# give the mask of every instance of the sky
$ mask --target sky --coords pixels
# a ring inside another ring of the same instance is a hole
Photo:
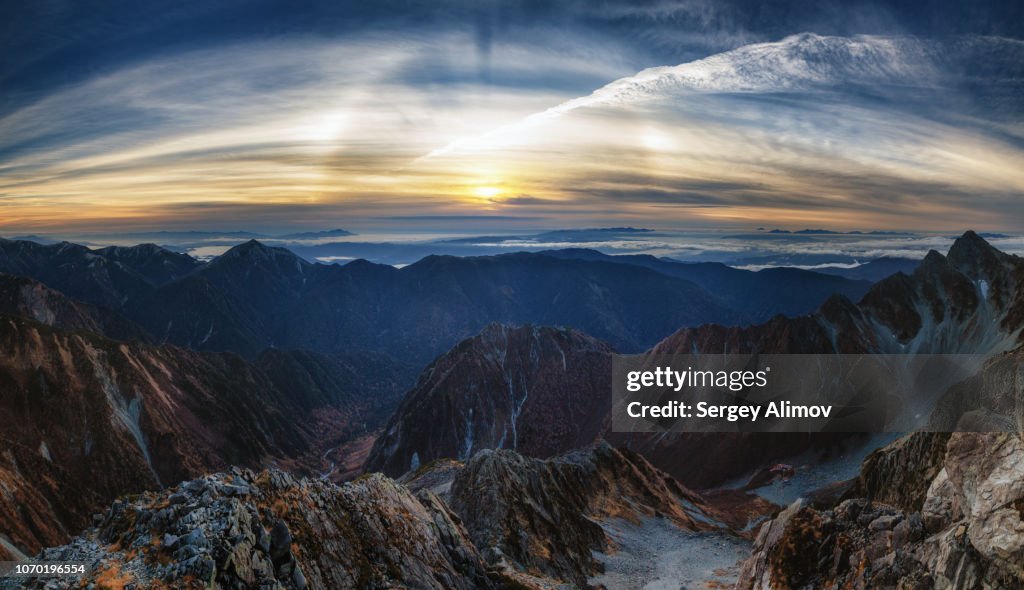
[[[771,227],[918,231],[1015,230],[1024,218],[1024,9],[1019,1],[756,2],[744,0],[468,1],[290,2],[233,0],[190,2],[40,0],[0,3],[0,234],[182,230],[296,231],[341,227],[359,232],[452,232],[623,226],[723,230]]]

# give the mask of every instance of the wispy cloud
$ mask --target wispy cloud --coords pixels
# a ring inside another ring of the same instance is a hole
[[[187,225],[209,223],[211,214],[254,226],[317,224],[328,218],[362,220],[403,217],[506,219],[510,224],[573,225],[602,221],[733,227],[767,224],[913,228],[1008,227],[1024,216],[1024,137],[1012,93],[1024,50],[1017,41],[981,38],[929,41],[907,37],[832,37],[801,35],[770,43],[757,43],[680,65],[652,68],[629,75],[629,63],[595,38],[566,36],[546,45],[488,40],[487,77],[479,74],[479,39],[470,33],[367,35],[341,42],[309,39],[227,45],[150,59],[59,90],[0,118],[0,229],[36,230],[73,225],[84,227]],[[648,18],[705,17],[701,3],[648,6]],[[983,76],[968,67],[984,59]]]

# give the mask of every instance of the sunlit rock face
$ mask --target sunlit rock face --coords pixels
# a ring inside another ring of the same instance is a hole
[[[881,587],[899,584],[906,588],[949,588],[982,589],[1015,588],[1024,583],[1024,518],[1020,508],[1024,498],[1024,443],[1016,433],[957,433],[943,438],[946,444],[924,446],[925,454],[888,448],[879,453],[898,456],[899,460],[866,462],[861,481],[881,479],[903,493],[898,504],[889,504],[881,489],[876,497],[853,494],[831,509],[815,509],[797,502],[761,528],[751,557],[744,565],[740,587],[756,589],[799,588],[808,586]],[[894,444],[922,448],[915,440],[920,434]]]
[[[760,529],[751,558],[744,564],[740,588],[798,588],[807,586],[878,587],[901,584],[906,588],[961,588],[975,590],[1020,587],[1024,582],[1024,451],[1021,372],[1024,355],[1020,351],[991,359],[980,375],[954,387],[951,398],[959,404],[967,396],[975,404],[969,412],[958,414],[963,428],[1001,427],[1017,432],[914,433],[868,456],[857,479],[837,504],[813,507],[797,502]],[[953,413],[940,411],[938,420],[947,420]],[[965,396],[964,388],[971,388],[975,395]]]

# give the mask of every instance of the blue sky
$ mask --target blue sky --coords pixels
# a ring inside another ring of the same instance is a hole
[[[661,0],[648,2],[59,2],[3,3],[0,51],[0,233],[78,230],[323,228],[445,230],[446,226],[517,229],[628,224],[679,228],[824,227],[938,230],[1014,228],[1021,221],[1022,157],[1023,11],[1020,2],[894,2],[824,3]]]

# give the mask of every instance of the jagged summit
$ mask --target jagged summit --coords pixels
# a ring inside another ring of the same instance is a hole
[[[991,275],[1009,256],[998,250],[974,231],[967,231],[953,243],[947,256],[951,265],[968,275],[973,279],[986,278],[981,275]]]

